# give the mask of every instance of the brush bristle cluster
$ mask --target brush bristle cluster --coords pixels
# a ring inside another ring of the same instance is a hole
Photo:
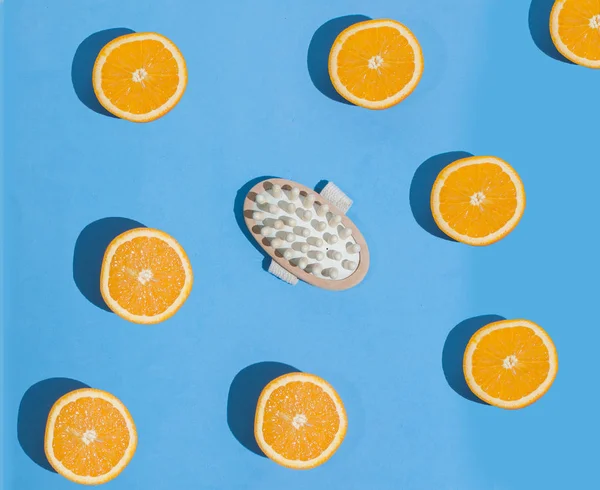
[[[332,280],[341,280],[350,276],[357,268],[360,261],[360,247],[352,237],[352,229],[342,224],[342,216],[331,211],[329,205],[318,194],[302,192],[296,187],[276,185],[267,183],[265,191],[256,195],[254,199],[254,210],[250,212],[255,223],[253,231],[263,236],[262,244],[272,248],[275,255],[288,261],[292,266],[303,270],[317,277]]]

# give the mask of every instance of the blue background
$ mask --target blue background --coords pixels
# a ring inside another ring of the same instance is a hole
[[[4,379],[2,397],[4,487],[8,490],[68,489],[76,486],[49,470],[40,451],[44,418],[53,399],[81,383],[115,393],[130,409],[139,430],[139,448],[129,467],[107,489],[315,489],[496,490],[597,488],[598,394],[595,362],[600,335],[597,313],[597,183],[599,178],[597,97],[600,73],[566,63],[552,49],[546,27],[551,1],[456,0],[144,1],[7,0],[1,7],[4,25],[3,312]],[[265,175],[286,177],[312,187],[323,179],[334,181],[356,201],[349,214],[368,240],[373,264],[364,282],[347,292],[329,292],[302,284],[291,288],[262,270],[263,258],[239,226],[239,197],[252,179]],[[289,368],[279,362],[329,379],[347,404],[349,432],[338,453],[325,465],[307,473],[287,470],[256,454],[248,428],[257,388],[269,377]],[[196,278],[193,292],[182,310],[168,322],[150,327],[129,324],[104,309],[95,289],[101,251],[112,234],[134,225],[129,219],[173,234],[189,252]],[[327,84],[323,63],[336,30],[348,22],[346,15],[395,18],[411,27],[423,46],[426,73],[415,93],[397,107],[376,113],[339,102]],[[176,42],[188,61],[189,85],[179,105],[165,117],[150,124],[134,124],[103,115],[88,90],[94,52],[117,28],[160,32]],[[499,155],[522,175],[528,198],[526,213],[516,232],[488,248],[471,248],[439,237],[426,208],[432,178],[443,165],[467,153]],[[557,345],[561,367],[552,390],[535,405],[520,411],[505,411],[474,402],[459,374],[462,349],[473,329],[497,317],[532,319],[547,329]]]

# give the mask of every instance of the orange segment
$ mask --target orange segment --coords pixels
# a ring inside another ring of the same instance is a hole
[[[329,62],[329,71],[332,83],[339,94],[349,101],[359,106],[374,109],[383,109],[393,106],[408,96],[418,84],[423,70],[423,59],[420,45],[410,30],[398,22],[385,19],[360,22],[344,30],[337,38],[330,53]]]
[[[546,332],[535,323],[525,320],[504,320],[487,325],[474,334],[466,349],[464,357],[464,372],[467,383],[475,395],[489,404],[503,408],[512,409],[522,408],[533,403],[547,392],[554,380],[558,369],[558,361],[555,346]]]
[[[488,245],[501,239],[515,228],[522,216],[525,206],[525,192],[519,176],[509,164],[496,157],[486,156],[482,157],[470,157],[454,162],[441,171],[432,188],[431,201],[432,214],[438,226],[444,233],[460,242],[475,245]]]
[[[186,300],[191,290],[193,279],[191,265],[184,250],[172,237],[161,231],[147,228],[138,228],[124,233],[116,238],[108,247],[103,262],[101,276],[101,292],[106,303],[116,314],[132,322],[149,324],[166,320],[174,314]]]
[[[133,419],[123,404],[111,394],[98,390],[87,388],[70,392],[58,400],[50,411],[46,429],[45,442],[45,450],[48,461],[57,472],[66,478],[77,483],[93,485],[103,483],[113,479],[128,465],[136,449],[137,443],[137,434]]]
[[[187,83],[187,71],[184,58],[176,46],[165,37],[154,33],[134,33],[117,38],[106,45],[99,54],[93,70],[93,84],[96,95],[101,104],[111,113],[121,118],[136,122],[149,122],[167,113],[176,105],[183,94]]]
[[[560,53],[574,63],[596,69],[600,68],[600,0],[557,0],[553,7],[550,19],[550,30],[553,42]]]
[[[344,439],[347,425],[347,417],[341,400],[333,388],[324,380],[316,376],[304,373],[292,373],[280,377],[271,382],[263,391],[258,401],[255,424],[255,434],[258,445],[269,458],[284,466],[296,469],[309,469],[324,463],[334,454]]]

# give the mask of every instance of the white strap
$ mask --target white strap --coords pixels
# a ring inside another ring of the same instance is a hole
[[[323,189],[323,190],[319,193],[333,204],[345,214],[346,214],[350,207],[352,206],[353,202],[346,194],[333,183],[329,182]]]
[[[272,259],[269,267],[268,272],[269,272],[280,279],[292,285],[296,285],[298,282],[298,278],[289,272],[284,268],[278,264],[275,260]]]

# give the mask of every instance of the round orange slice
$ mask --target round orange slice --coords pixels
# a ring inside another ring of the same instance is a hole
[[[187,82],[187,70],[185,61],[179,49],[167,37],[154,33],[133,33],[116,38],[110,42],[100,51],[93,69],[93,87],[98,100],[105,109],[117,117],[135,122],[147,122],[155,120],[170,111],[180,100],[185,90]]]
[[[190,293],[193,282],[193,275],[191,265],[184,250],[174,238],[159,230],[147,228],[136,228],[120,235],[111,242],[106,250],[101,269],[101,293],[108,307],[119,316],[134,323],[147,324],[159,323],[173,316],[186,300]]]
[[[385,109],[397,104],[410,95],[419,83],[423,70],[423,58],[421,48],[413,33],[402,24],[393,20],[384,19],[359,22],[349,27],[339,34],[332,47],[329,58],[329,73],[333,86],[340,95],[353,104],[370,109]]]
[[[44,447],[47,459],[56,472],[73,482],[90,485],[95,485],[108,482],[120,474],[129,463],[135,453],[137,444],[137,433],[132,417],[122,402],[112,395],[104,391],[88,388],[71,391],[59,399],[51,409],[47,422]]]
[[[526,200],[524,188],[520,178],[514,169],[506,162],[496,157],[488,156],[474,156],[455,161],[441,171],[433,186],[431,196],[431,207],[433,218],[440,229],[448,236],[460,242],[477,246],[489,245],[498,241],[510,233],[517,225],[523,214]]]
[[[550,18],[550,31],[553,42],[560,53],[574,63],[591,68],[600,69],[600,2],[596,0],[557,0],[553,7]]]
[[[323,464],[336,452],[345,437],[347,426],[347,417],[342,401],[330,384],[316,376],[304,373],[290,373],[275,379],[264,388],[258,400],[255,422],[255,437],[259,446],[266,456],[280,465],[295,469],[309,469]]]
[[[463,368],[466,381],[472,392],[478,397],[491,405],[507,409],[518,409],[532,404],[547,392],[556,377],[558,366],[558,361],[556,349],[550,337],[541,327],[530,321],[520,319],[494,322],[478,330],[469,341],[464,356]]]

